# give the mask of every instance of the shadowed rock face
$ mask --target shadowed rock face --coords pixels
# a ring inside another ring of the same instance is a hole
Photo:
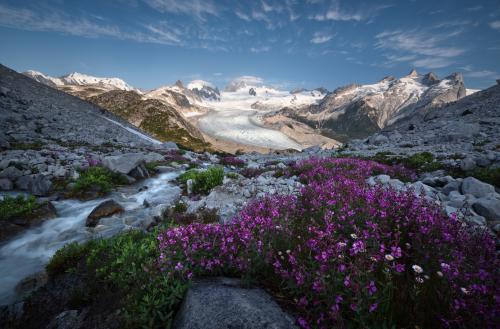
[[[231,328],[248,329],[260,329],[264,328],[275,329],[288,329],[297,328],[294,324],[294,320],[280,309],[267,293],[260,289],[252,288],[243,288],[239,280],[226,278],[217,278],[210,280],[204,280],[193,283],[174,322],[174,329],[227,329]]]

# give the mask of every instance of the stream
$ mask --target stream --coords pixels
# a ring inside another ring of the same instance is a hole
[[[41,225],[25,230],[0,246],[0,305],[6,305],[16,301],[21,297],[16,294],[15,288],[19,281],[26,277],[43,269],[54,253],[68,243],[76,241],[80,242],[101,237],[106,238],[133,227],[145,229],[153,222],[155,216],[160,215],[163,209],[174,202],[180,194],[180,188],[171,183],[181,172],[168,172],[129,186],[121,187],[104,198],[86,201],[72,200],[52,201],[58,213],[56,218],[44,221]],[[124,207],[124,212],[110,217],[101,219],[98,226],[94,228],[85,227],[86,218],[95,207],[106,199],[113,199]],[[150,204],[147,208],[144,204],[145,200]]]

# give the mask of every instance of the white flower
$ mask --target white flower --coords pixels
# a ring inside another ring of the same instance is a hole
[[[467,295],[470,293],[466,288],[462,287],[460,288],[463,293]]]
[[[431,278],[427,275],[424,275],[424,277],[427,281],[428,280]]]
[[[391,261],[395,259],[394,258],[391,254],[387,254],[386,253],[385,258],[387,261]]]
[[[352,237],[350,238],[357,239],[358,238],[356,234],[352,233],[354,234],[349,235]]]
[[[280,255],[281,257],[282,253],[281,251],[280,251],[278,251],[278,255]]]
[[[437,271],[436,273],[439,277],[443,277],[443,273],[441,271]]]
[[[287,249],[289,250],[286,250],[286,253],[289,254],[291,253],[291,250]]]
[[[413,265],[412,268],[414,271],[415,272],[419,274],[424,272],[423,271],[422,267],[421,267],[417,265]]]

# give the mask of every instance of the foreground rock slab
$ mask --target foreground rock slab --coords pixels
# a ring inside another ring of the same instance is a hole
[[[249,289],[244,288],[239,280],[226,278],[215,278],[194,282],[186,296],[182,306],[177,315],[174,324],[174,329],[280,329],[297,328],[294,324],[294,320],[282,310],[271,298],[267,293],[260,289],[253,288]]]
[[[86,221],[86,226],[91,227],[95,227],[101,218],[110,216],[114,214],[123,212],[124,208],[114,200],[110,199],[103,202],[96,207],[92,211],[89,215]]]

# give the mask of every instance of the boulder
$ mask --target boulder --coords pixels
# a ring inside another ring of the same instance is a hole
[[[379,145],[387,143],[389,141],[388,137],[385,136],[381,134],[377,134],[371,137],[370,136],[369,142],[370,144]]]
[[[28,187],[28,191],[32,194],[38,196],[43,196],[48,194],[52,188],[52,183],[50,179],[46,176],[41,174],[34,174],[36,175],[31,175],[32,179]]]
[[[469,171],[475,169],[476,167],[476,163],[474,159],[472,158],[466,158],[462,160],[461,161],[460,166],[461,170],[465,171]]]
[[[28,276],[23,279],[16,285],[15,289],[17,294],[24,296],[46,284],[48,280],[47,272],[44,270],[37,272]]]
[[[475,197],[479,198],[487,196],[488,194],[495,193],[495,190],[493,186],[489,184],[480,181],[475,178],[471,177],[466,177],[463,181],[461,186],[462,194],[470,194],[474,196]]]
[[[142,179],[147,178],[149,177],[149,173],[145,166],[144,167],[144,163],[141,163],[131,171],[130,170],[129,176],[133,177],[135,179]]]
[[[83,324],[84,312],[80,314],[78,310],[67,310],[62,312],[55,317],[50,322],[45,329],[78,329],[82,328]]]
[[[162,155],[158,153],[152,152],[151,152],[144,155],[144,161],[147,163],[152,162],[156,162],[165,160],[165,156]]]
[[[0,190],[4,191],[8,191],[13,189],[13,184],[9,179],[5,178],[1,178],[0,181]]]
[[[453,191],[459,191],[461,186],[461,182],[459,181],[451,181],[442,188],[441,192],[446,195],[450,194]]]
[[[226,278],[215,278],[210,280],[203,280],[193,282],[175,319],[173,327],[177,329],[219,329],[223,328],[256,329],[266,328],[273,329],[297,328],[294,324],[294,320],[279,307],[263,289],[243,287],[239,280]]]
[[[161,144],[161,148],[168,150],[177,150],[179,149],[176,143],[172,142],[165,142]]]
[[[0,172],[0,178],[7,178],[11,180],[14,180],[19,177],[23,175],[23,172],[15,167],[11,166],[12,167],[8,167]]]
[[[110,199],[103,202],[93,209],[87,218],[86,222],[86,226],[91,227],[95,227],[101,218],[110,216],[114,214],[123,212],[124,208],[119,204],[115,200]]]
[[[493,221],[500,220],[500,199],[494,198],[492,195],[487,197],[478,199],[473,205],[473,209],[480,215],[484,217],[489,221]]]
[[[112,171],[124,174],[128,174],[134,169],[141,164],[145,164],[145,158],[144,154],[140,153],[129,153],[125,154],[112,156],[107,156],[103,158],[102,164],[106,167]]]

